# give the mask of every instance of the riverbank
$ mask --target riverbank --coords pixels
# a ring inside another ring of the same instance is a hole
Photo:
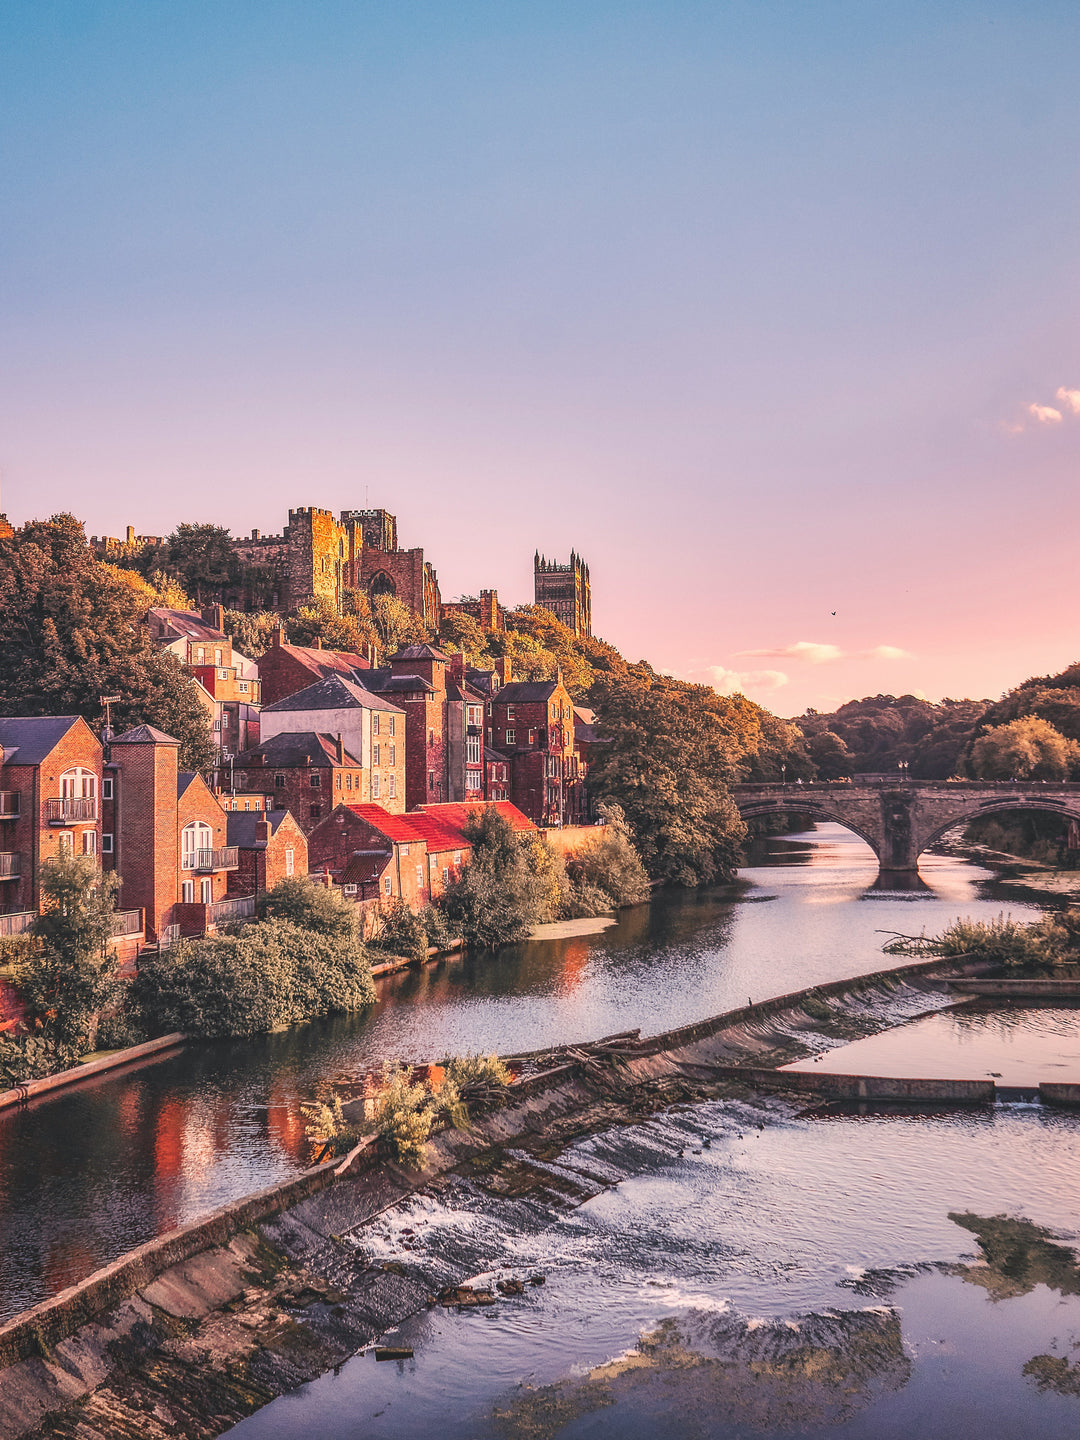
[[[745,1065],[765,1070],[950,1004],[945,982],[980,967],[931,959],[785,996],[641,1041],[629,1034],[604,1044],[551,1050],[529,1056],[529,1072],[508,1096],[506,1106],[476,1117],[468,1132],[446,1131],[433,1139],[424,1171],[414,1172],[375,1158],[369,1146],[348,1167],[322,1166],[279,1190],[256,1197],[257,1212],[239,1207],[142,1247],[134,1264],[128,1258],[0,1327],[0,1437],[73,1435],[89,1440],[157,1440],[177,1433],[210,1439],[271,1399],[334,1365],[428,1302],[427,1282],[396,1265],[369,1267],[358,1244],[364,1225],[414,1190],[447,1184],[454,1175],[473,1175],[493,1194],[517,1198],[540,1187],[575,1205],[598,1192],[549,1163],[575,1137],[620,1124],[631,1124],[675,1103],[752,1093],[743,1075],[719,1075],[717,1066]]]
[[[939,853],[973,861],[996,872],[995,886],[997,890],[1015,894],[1017,899],[1022,900],[1035,896],[1062,904],[1080,904],[1080,871],[1057,868],[1028,858],[994,850],[981,845],[957,841],[944,841],[934,847]]]

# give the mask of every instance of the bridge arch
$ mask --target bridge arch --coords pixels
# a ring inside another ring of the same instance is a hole
[[[967,806],[948,819],[935,821],[931,827],[918,835],[916,860],[932,845],[942,838],[950,830],[986,816],[1020,812],[1053,814],[1065,821],[1075,820],[1080,824],[1080,801],[1058,800],[1051,796],[1042,797],[1036,794],[1015,793],[1002,796],[1000,800],[983,802],[974,808]]]
[[[808,796],[790,800],[785,799],[781,802],[747,802],[743,804],[736,803],[743,819],[747,821],[769,815],[790,814],[804,815],[811,820],[832,822],[853,833],[869,847],[877,860],[881,863],[880,841],[869,831],[868,827],[863,827],[841,808],[831,808],[814,797]]]

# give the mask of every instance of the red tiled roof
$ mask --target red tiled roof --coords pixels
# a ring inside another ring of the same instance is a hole
[[[380,805],[375,803],[350,804],[345,807],[393,842],[400,843],[411,843],[423,841],[425,837],[412,823],[414,816],[391,814]]]
[[[370,668],[368,660],[358,654],[298,646],[286,643],[276,647],[300,662],[313,673],[323,677],[335,672],[347,675],[356,670],[362,670]]]
[[[437,824],[448,842],[440,848],[460,847],[469,843],[464,836],[464,827],[471,813],[492,808],[518,832],[538,832],[538,827],[510,801],[467,801],[463,802],[447,802],[422,806],[419,812],[414,812],[408,817],[413,820],[429,819]]]

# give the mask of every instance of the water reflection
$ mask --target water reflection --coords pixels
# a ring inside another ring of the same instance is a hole
[[[602,935],[523,944],[492,955],[459,959],[380,981],[375,1009],[248,1041],[195,1046],[131,1073],[86,1083],[77,1090],[0,1115],[0,1315],[15,1313],[154,1235],[293,1173],[309,1160],[298,1108],[320,1081],[359,1076],[389,1058],[424,1060],[467,1050],[524,1051],[639,1027],[647,1034],[669,1029],[756,999],[883,967],[880,929],[938,930],[959,912],[990,917],[1002,907],[987,886],[989,873],[961,860],[929,857],[922,870],[930,888],[917,896],[872,891],[877,872],[870,849],[850,833],[830,824],[797,837],[775,837],[731,887],[659,895],[651,904],[628,911]],[[1033,906],[1012,906],[1014,913],[1036,913]]]

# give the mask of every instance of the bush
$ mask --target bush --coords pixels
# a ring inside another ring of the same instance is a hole
[[[471,863],[450,883],[438,903],[451,928],[471,946],[491,949],[528,938],[533,926],[560,913],[567,891],[566,871],[561,858],[532,833],[517,833],[495,809],[473,812],[463,830],[472,847]]]
[[[345,940],[354,938],[357,932],[357,917],[355,907],[337,891],[316,883],[305,877],[285,878],[261,898],[260,914],[267,919],[284,921],[316,933]]]
[[[599,805],[600,811],[607,822],[601,831],[566,859],[566,870],[572,885],[580,894],[575,903],[580,907],[592,903],[588,898],[591,891],[599,891],[608,897],[608,908],[640,903],[649,897],[650,889],[647,873],[632,839],[621,807],[613,803]],[[602,914],[604,910],[578,908],[577,914]]]
[[[427,931],[423,916],[415,911],[403,900],[399,898],[381,912],[381,924],[378,932],[369,943],[378,950],[397,956],[418,960],[426,958],[429,943]]]
[[[367,956],[354,939],[307,929],[281,918],[256,923],[238,934],[183,942],[144,966],[136,982],[136,1000],[141,1013],[156,1031],[180,1030],[205,1037],[254,1035],[329,1014],[351,1011],[373,1003],[374,993]]]
[[[19,1084],[70,1068],[76,1063],[78,1056],[74,1047],[62,1045],[39,1034],[25,1034],[13,1037],[0,1036],[0,1089],[9,1089]]]
[[[322,1147],[329,1145],[331,1154],[335,1157],[347,1154],[359,1141],[361,1133],[360,1128],[344,1119],[341,1097],[332,1089],[327,1096],[300,1106],[301,1112],[305,1119],[305,1134],[311,1145]]]
[[[512,1073],[496,1053],[485,1055],[468,1052],[464,1056],[448,1057],[441,1062],[445,1070],[446,1079],[454,1084],[460,1092],[475,1085],[506,1087],[512,1082]]]
[[[412,1067],[400,1065],[394,1067],[384,1066],[385,1089],[380,1099],[376,1119],[378,1135],[388,1144],[396,1158],[402,1163],[413,1168],[422,1168],[425,1162],[427,1142],[436,1117],[431,1089],[423,1082],[412,1079]]]
[[[593,918],[612,914],[614,903],[610,895],[598,886],[586,883],[571,883],[562,907],[562,918],[570,919],[579,918]]]
[[[886,953],[897,955],[936,955],[952,958],[968,956],[984,958],[1001,967],[1045,971],[1075,958],[1080,945],[1080,911],[1074,909],[1059,915],[1047,915],[1032,923],[1022,923],[1002,914],[988,922],[959,918],[934,937],[897,935],[883,947]]]

